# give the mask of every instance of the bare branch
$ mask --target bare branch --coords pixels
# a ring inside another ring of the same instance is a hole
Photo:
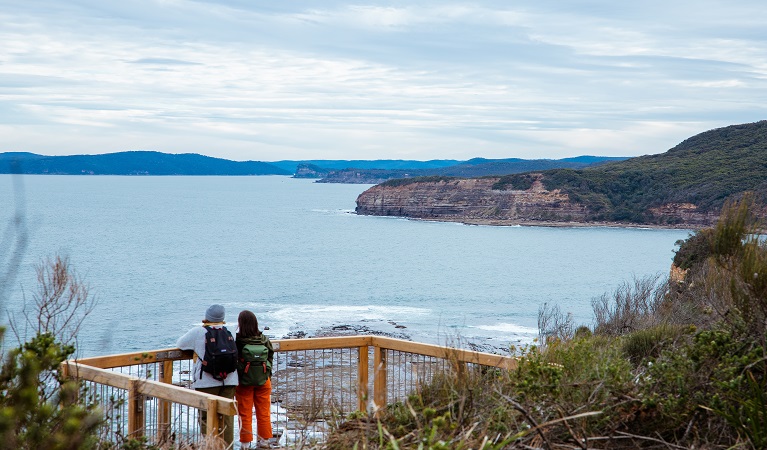
[[[6,302],[16,278],[24,254],[28,243],[28,232],[26,222],[24,189],[22,177],[18,175],[13,175],[15,212],[12,220],[5,226],[0,244],[0,311],[4,311]],[[11,168],[17,169],[15,164]]]

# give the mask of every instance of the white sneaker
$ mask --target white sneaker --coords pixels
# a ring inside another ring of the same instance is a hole
[[[269,449],[278,448],[278,446],[273,438],[268,440],[259,438],[257,442],[257,444],[256,448],[261,449]]]
[[[253,448],[251,442],[240,442],[240,449],[243,450],[249,450]]]

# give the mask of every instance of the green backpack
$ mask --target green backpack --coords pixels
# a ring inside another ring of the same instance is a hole
[[[259,386],[264,385],[271,376],[272,368],[272,364],[268,360],[269,349],[264,344],[245,344],[239,355],[238,365],[237,370],[238,370],[239,384],[246,386]]]

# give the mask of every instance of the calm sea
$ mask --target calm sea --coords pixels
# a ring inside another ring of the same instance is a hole
[[[302,331],[310,335],[335,327],[370,329],[432,343],[467,341],[502,349],[512,343],[531,341],[536,336],[537,311],[544,302],[555,303],[581,323],[592,323],[591,299],[614,290],[622,280],[668,272],[676,242],[689,234],[683,230],[596,228],[491,227],[354,215],[356,198],[368,185],[321,184],[285,177],[128,177],[106,176],[23,176],[23,185],[30,240],[10,301],[2,307],[16,314],[37,288],[33,266],[43,258],[57,253],[67,256],[99,302],[79,335],[79,351],[85,356],[172,347],[177,337],[200,321],[208,304],[223,303],[231,322],[242,309],[252,309],[274,338]],[[7,224],[13,208],[12,176],[0,174],[0,224]]]

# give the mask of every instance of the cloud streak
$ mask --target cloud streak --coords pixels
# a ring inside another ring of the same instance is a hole
[[[401,8],[388,2],[290,2],[267,6],[245,1],[192,1],[186,0],[103,2],[81,0],[68,2],[21,2],[0,7],[2,52],[0,56],[0,125],[3,135],[1,151],[28,151],[47,154],[101,153],[134,149],[200,153],[239,160],[409,158],[413,159],[491,157],[556,158],[586,154],[627,156],[662,152],[693,134],[715,127],[767,118],[767,18],[759,2],[645,2],[626,5],[600,1],[568,2],[411,2]]]

